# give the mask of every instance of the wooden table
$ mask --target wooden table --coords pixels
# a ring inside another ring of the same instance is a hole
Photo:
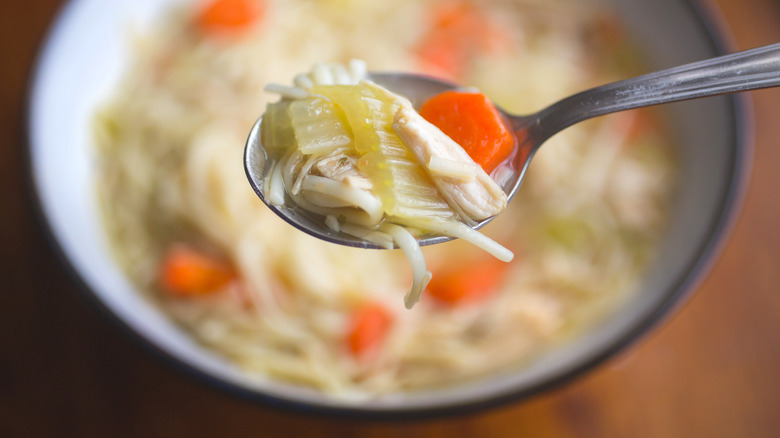
[[[756,129],[755,164],[745,206],[724,252],[698,292],[681,310],[632,348],[571,383],[523,402],[461,418],[397,424],[348,421],[298,415],[244,402],[203,385],[158,360],[114,326],[85,299],[46,241],[31,198],[25,170],[25,92],[35,52],[61,1],[55,0],[0,1],[0,130],[4,142],[0,148],[0,270],[3,287],[0,296],[0,436],[68,436],[91,437],[138,436],[365,436],[372,437],[397,436],[660,437],[780,437],[780,195],[780,89],[753,93]],[[780,41],[780,3],[776,0],[716,0],[741,49]]]

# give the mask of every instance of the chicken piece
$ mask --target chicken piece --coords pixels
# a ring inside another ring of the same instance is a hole
[[[408,105],[401,105],[395,115],[392,127],[395,132],[430,176],[441,194],[455,211],[473,221],[479,221],[500,213],[507,206],[507,197],[504,192],[479,165],[475,163],[464,149],[435,126],[427,121]],[[444,163],[445,167],[449,167],[454,170],[449,174],[431,168],[432,159],[438,165]],[[468,172],[473,172],[473,176],[469,177]]]
[[[336,153],[318,160],[315,166],[320,175],[333,180],[345,183],[355,188],[371,191],[373,184],[357,170],[357,158],[343,153]]]

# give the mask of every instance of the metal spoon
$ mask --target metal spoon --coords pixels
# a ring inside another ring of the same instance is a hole
[[[545,141],[560,131],[578,122],[615,112],[660,104],[780,85],[780,43],[778,43],[669,69],[597,87],[566,98],[534,114],[521,116],[504,113],[518,139],[519,149],[512,163],[516,173],[503,187],[510,200],[517,193],[533,155]],[[349,235],[333,231],[325,225],[322,217],[297,207],[292,201],[283,207],[270,206],[263,197],[262,183],[270,166],[261,140],[259,119],[249,134],[245,149],[244,160],[245,170],[250,183],[257,194],[274,212],[290,224],[311,235],[330,242],[355,247],[379,249],[378,246]],[[416,107],[433,95],[461,86],[425,76],[399,73],[370,73],[370,80],[409,98]],[[437,235],[419,237],[419,245],[428,245],[449,241],[453,238]],[[474,228],[481,228],[493,219],[489,218],[477,224]]]

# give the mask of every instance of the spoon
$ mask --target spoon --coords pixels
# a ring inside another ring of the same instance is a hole
[[[513,161],[514,176],[502,186],[510,201],[517,193],[532,158],[541,145],[552,136],[569,126],[588,119],[616,112],[654,105],[780,85],[780,43],[753,49],[672,68],[601,86],[568,97],[534,114],[526,115],[511,115],[500,109],[512,128],[518,140],[518,151]],[[252,128],[245,147],[244,164],[249,182],[259,197],[280,217],[297,228],[313,236],[330,242],[354,247],[380,249],[380,247],[356,237],[334,231],[326,226],[322,217],[298,207],[290,200],[280,207],[269,204],[264,198],[262,189],[264,180],[271,163],[261,143],[261,117]],[[456,84],[425,76],[401,73],[370,73],[369,78],[376,83],[410,99],[416,108],[430,97],[448,90],[462,88]],[[424,235],[417,238],[420,246],[446,242],[454,238],[438,235]],[[475,225],[475,229],[481,228],[493,219],[488,218]]]

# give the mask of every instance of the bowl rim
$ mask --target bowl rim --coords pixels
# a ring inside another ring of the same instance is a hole
[[[561,386],[588,372],[642,339],[657,325],[674,314],[696,290],[717,260],[730,235],[739,216],[748,186],[753,152],[754,126],[752,99],[745,93],[727,95],[728,111],[733,122],[731,129],[732,158],[728,188],[719,203],[717,219],[710,225],[706,239],[695,249],[696,257],[692,258],[663,299],[652,311],[637,320],[611,344],[579,364],[547,381],[541,381],[524,388],[478,400],[418,408],[362,409],[356,405],[335,406],[311,404],[279,397],[228,382],[186,363],[134,329],[101,300],[68,257],[45,211],[41,190],[34,176],[33,139],[33,96],[40,81],[42,67],[52,44],[52,37],[74,8],[78,0],[69,0],[60,7],[39,44],[27,86],[24,112],[26,121],[25,152],[22,157],[27,189],[32,200],[34,213],[53,252],[84,297],[109,321],[129,338],[176,371],[182,371],[196,380],[246,402],[258,402],[267,407],[317,416],[369,421],[390,420],[421,420],[473,413],[520,401]],[[718,55],[727,54],[735,46],[727,25],[714,5],[706,0],[680,0],[681,4],[688,8],[711,48]]]

